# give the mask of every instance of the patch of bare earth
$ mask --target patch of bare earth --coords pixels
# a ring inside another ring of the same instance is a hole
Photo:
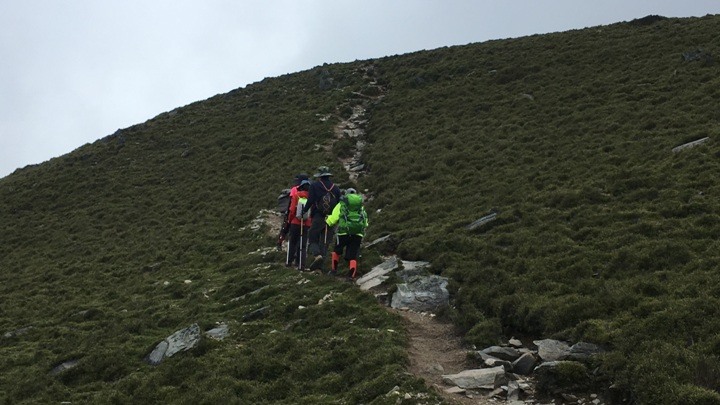
[[[461,340],[454,332],[454,328],[452,324],[440,322],[434,316],[408,311],[400,311],[389,309],[403,316],[410,338],[410,346],[409,350],[410,364],[409,371],[416,376],[425,380],[427,385],[434,388],[450,404],[495,404],[497,403],[481,396],[470,397],[444,392],[449,387],[442,382],[442,375],[458,373],[473,366],[467,362],[467,350],[463,348]]]

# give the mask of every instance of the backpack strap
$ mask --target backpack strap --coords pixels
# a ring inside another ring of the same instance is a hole
[[[336,185],[333,183],[331,187],[329,188],[326,187],[324,183],[320,180],[320,182],[323,187],[326,191],[326,192],[330,192]]]

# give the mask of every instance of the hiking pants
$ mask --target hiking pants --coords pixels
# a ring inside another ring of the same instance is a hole
[[[339,255],[342,255],[344,249],[345,252],[344,259],[349,262],[351,260],[357,260],[358,258],[360,247],[363,237],[358,235],[337,235],[336,239],[336,243],[334,248],[334,252]]]
[[[325,215],[317,213],[312,216],[312,223],[308,235],[308,243],[309,241],[308,251],[312,256],[316,256],[320,255],[327,258],[327,249],[329,242],[333,239],[334,231],[333,227],[326,226]]]
[[[291,224],[289,229],[288,252],[286,264],[291,265],[294,263],[303,268],[306,264],[306,255],[308,239],[308,228],[304,226],[302,230],[302,242],[301,239],[301,224]]]

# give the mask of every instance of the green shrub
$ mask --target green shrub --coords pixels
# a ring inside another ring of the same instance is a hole
[[[586,390],[590,387],[591,381],[587,368],[584,364],[578,362],[568,361],[561,361],[554,367],[541,367],[536,369],[535,373],[537,380],[537,387],[539,392],[547,394],[555,394],[560,392],[573,391],[581,391]]]
[[[464,339],[467,343],[474,345],[479,348],[482,348],[499,344],[502,339],[502,331],[500,323],[497,319],[493,318],[494,319],[486,319],[477,323],[465,334]]]

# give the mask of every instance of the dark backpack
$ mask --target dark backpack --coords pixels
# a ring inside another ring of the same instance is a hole
[[[326,215],[330,214],[337,203],[338,202],[337,197],[335,193],[332,192],[335,187],[335,183],[329,188],[326,187],[324,183],[320,182],[326,192],[317,204],[318,208],[322,213]]]
[[[366,227],[367,220],[365,211],[362,205],[362,196],[358,194],[351,194],[344,196],[341,202],[340,223],[338,232],[353,235],[363,234]]]
[[[290,202],[291,198],[290,195],[291,189],[283,189],[278,197],[277,207],[276,210],[282,214],[287,214],[290,207]]]

